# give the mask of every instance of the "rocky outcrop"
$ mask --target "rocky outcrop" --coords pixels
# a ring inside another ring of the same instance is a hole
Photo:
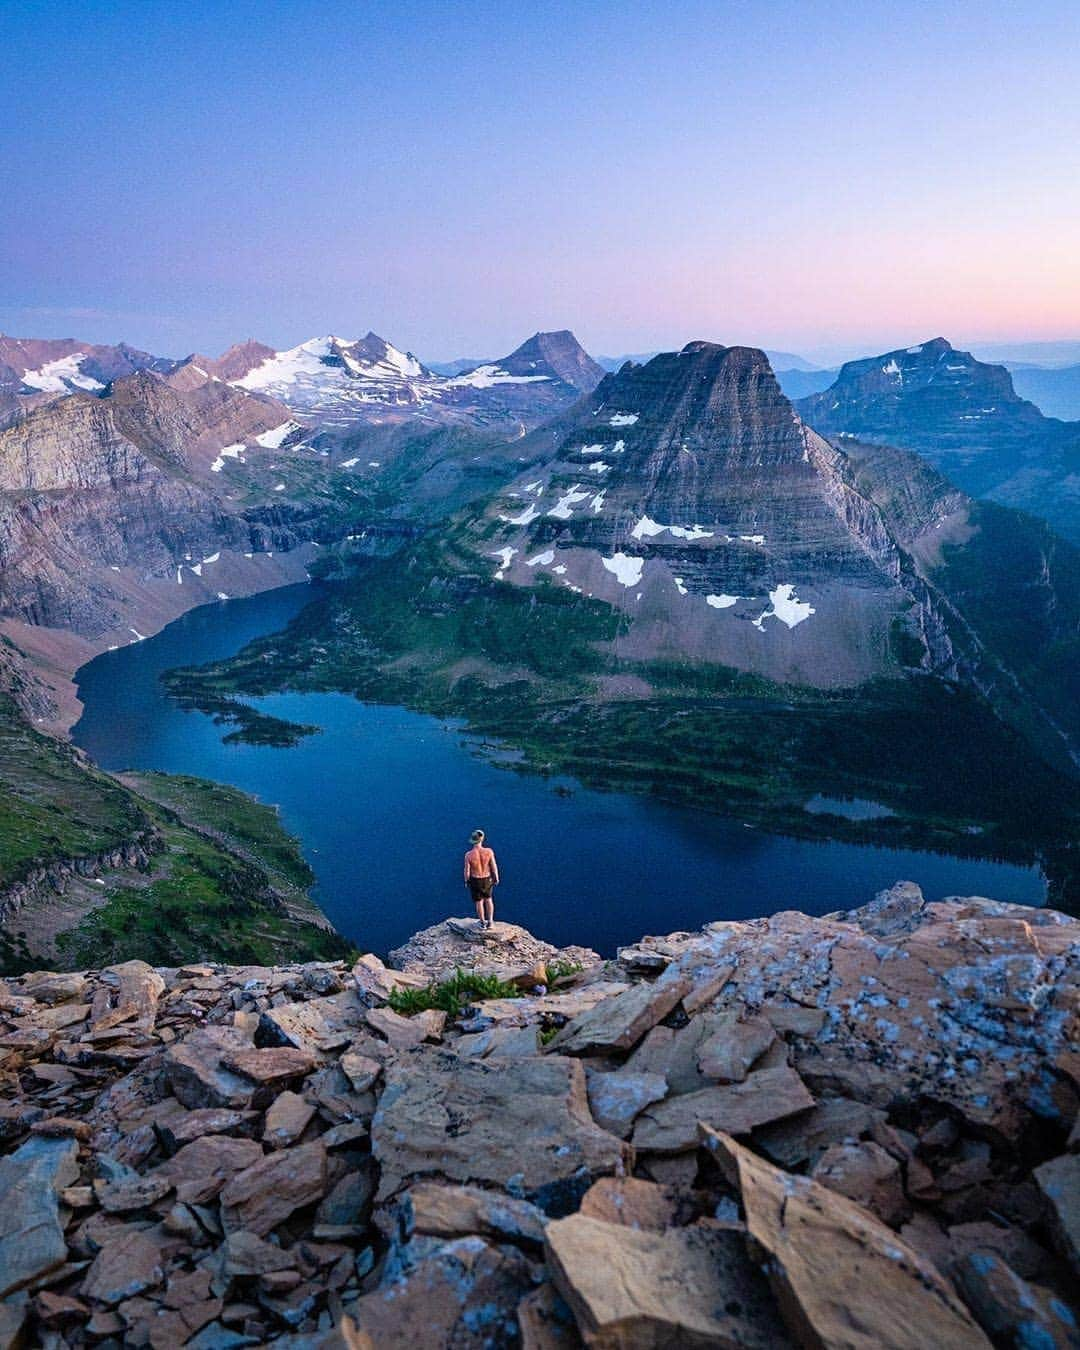
[[[900,886],[859,911],[817,920],[794,914],[643,940],[614,963],[573,964],[551,951],[540,992],[536,941],[517,929],[518,994],[459,1006],[453,1016],[416,1011],[424,979],[457,968],[514,977],[510,940],[482,943],[462,920],[416,937],[407,974],[366,956],[352,971],[341,963],[271,968],[200,965],[158,970],[136,961],[98,972],[24,975],[0,986],[1,1269],[7,1335],[45,1344],[386,1346],[591,1346],[726,1345],[756,1347],[1076,1346],[1077,1157],[1067,1149],[1078,1106],[1075,1012],[1080,981],[1080,924],[1064,916],[972,899],[927,905],[914,887]]]

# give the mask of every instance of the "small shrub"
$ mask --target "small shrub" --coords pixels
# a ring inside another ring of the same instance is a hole
[[[398,1013],[407,1017],[429,1009],[443,1010],[452,1019],[458,1018],[469,1004],[478,1000],[522,997],[521,991],[511,984],[500,980],[495,976],[459,969],[449,979],[418,989],[393,990],[388,999],[389,1006]]]

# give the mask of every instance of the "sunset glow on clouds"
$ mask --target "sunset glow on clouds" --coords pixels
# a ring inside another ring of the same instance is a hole
[[[375,329],[430,358],[501,353],[536,328],[571,326],[594,352],[643,351],[699,337],[821,353],[882,349],[944,332],[959,341],[1080,337],[1080,184],[1075,147],[1080,141],[1080,7],[1056,0],[907,7],[831,3],[537,4],[524,13],[493,4],[314,7],[198,1],[178,8],[127,3],[78,10],[26,5],[7,15],[0,85],[7,163],[19,166],[19,194],[0,211],[0,327],[8,331],[129,341],[172,353],[220,347],[248,335],[285,347],[319,332]]]

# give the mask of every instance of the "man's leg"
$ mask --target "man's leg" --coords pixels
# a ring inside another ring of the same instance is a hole
[[[493,896],[490,896],[483,901],[483,917],[486,922],[490,926],[493,921],[494,911],[494,903]]]

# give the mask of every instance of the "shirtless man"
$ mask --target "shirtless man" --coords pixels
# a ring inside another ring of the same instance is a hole
[[[471,847],[464,858],[464,881],[474,901],[481,931],[492,929],[494,911],[493,890],[500,880],[498,867],[494,851],[483,843],[485,836],[483,830],[475,830],[470,837]]]

